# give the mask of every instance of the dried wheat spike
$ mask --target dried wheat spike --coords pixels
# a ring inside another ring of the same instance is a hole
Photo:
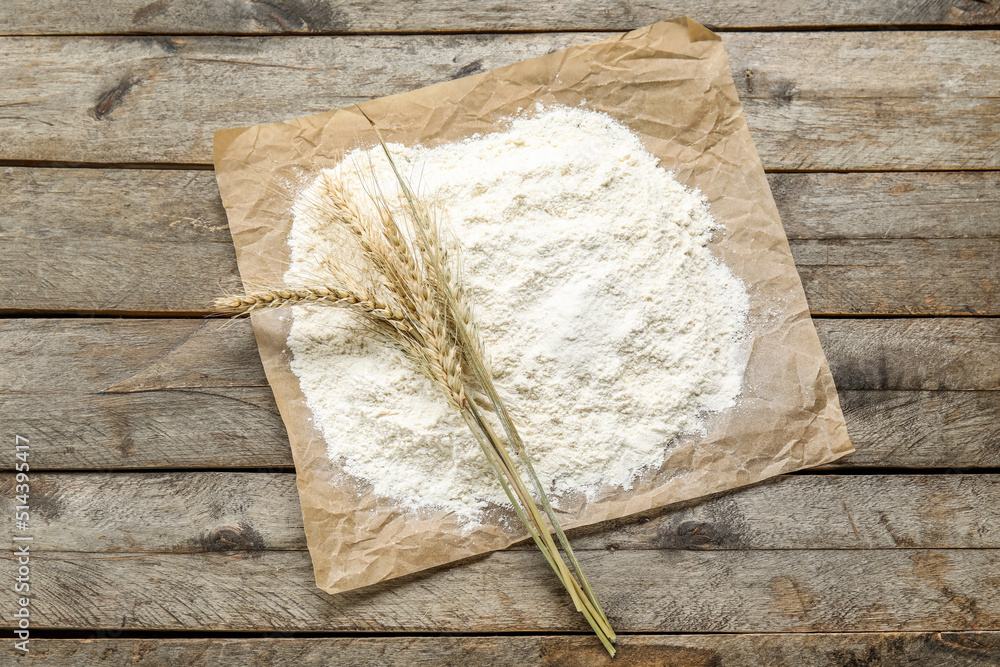
[[[215,300],[214,305],[218,311],[236,315],[249,313],[262,308],[272,308],[290,304],[308,305],[312,304],[345,307],[360,313],[386,321],[402,331],[410,331],[405,312],[400,308],[376,296],[330,286],[304,286],[249,292],[245,294],[222,297]]]

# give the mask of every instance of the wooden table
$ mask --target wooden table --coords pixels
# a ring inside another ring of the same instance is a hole
[[[192,0],[5,0],[0,9],[0,133],[0,466],[13,469],[16,434],[30,440],[30,528],[15,531],[13,473],[1,477],[3,535],[31,534],[31,654],[57,664],[478,665],[603,664],[602,652],[534,550],[520,548],[361,591],[331,597],[315,588],[303,533],[289,449],[248,325],[202,319],[209,298],[239,285],[234,252],[211,168],[211,134],[218,128],[290,118],[455,78],[685,13],[722,32],[747,117],[773,188],[858,451],[834,465],[577,535],[578,550],[621,636],[620,665],[994,665],[1000,663],[1000,68],[1000,7],[995,0],[849,0],[833,3],[686,0],[642,3],[557,0],[549,3],[254,0],[199,2]],[[0,620],[13,628],[15,560],[4,548]],[[21,656],[7,639],[0,662]]]

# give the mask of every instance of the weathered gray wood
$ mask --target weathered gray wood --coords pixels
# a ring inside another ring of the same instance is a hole
[[[34,438],[34,465],[41,469],[205,468],[210,467],[288,470],[292,464],[290,449],[269,388],[249,388],[155,391],[121,394],[0,394],[0,408],[6,416],[7,430]],[[852,441],[858,451],[830,466],[968,468],[1000,466],[1000,393],[987,391],[858,391],[841,389],[840,396]]]
[[[602,3],[566,0],[538,5],[531,3],[516,5],[495,1],[470,4],[452,0],[430,2],[381,0],[359,3],[324,0],[307,3],[285,0],[240,3],[186,0],[112,0],[89,7],[87,12],[74,11],[65,0],[42,0],[30,3],[20,0],[10,0],[0,5],[0,34],[98,34],[141,33],[167,34],[226,33],[338,33],[539,30],[627,30],[675,16],[687,15],[715,28],[806,27],[892,25],[994,25],[1000,22],[1000,10],[991,2],[933,0],[929,2],[882,2],[867,0],[831,3],[790,2],[767,4],[742,0],[715,2],[708,0],[686,0],[679,2],[656,0],[640,4]]]
[[[1000,237],[1000,172],[916,172],[882,173],[771,173],[768,179],[789,239],[852,239],[990,237]]]
[[[957,239],[877,239],[795,240],[790,242],[793,256],[812,312],[816,314],[895,314],[902,313],[930,315],[974,314],[979,315],[1000,314],[1000,239],[961,238]]]
[[[165,309],[177,314],[187,311],[204,312],[208,303],[221,292],[241,289],[232,241],[212,171],[182,171],[0,168],[0,201],[6,202],[0,217],[0,311],[42,307],[68,311],[153,311]]]
[[[155,243],[232,246],[232,240],[213,170],[91,169],[4,167],[0,169],[0,198],[5,204],[0,213],[0,231],[6,244],[34,243],[38,246],[23,245],[19,249],[67,245],[83,240],[108,244],[123,240],[147,244]]]
[[[293,464],[289,442],[269,387],[238,387],[136,392],[124,394],[74,393],[50,393],[0,394],[0,412],[5,415],[0,432],[18,434],[31,440],[32,469],[78,469],[117,470],[135,468],[242,468],[257,470],[290,470]]]
[[[58,245],[51,239],[20,239],[13,244],[0,246],[0,293],[5,297],[0,312],[29,315],[46,312],[107,315],[126,314],[133,316],[210,314],[212,300],[220,295],[242,290],[232,244],[134,240],[118,237],[99,239],[83,236]],[[868,315],[916,314],[925,315],[1000,315],[1000,238],[965,238],[957,239],[874,239],[790,240],[791,249],[813,315],[863,314]]]
[[[1000,519],[994,510],[1000,503],[1000,475],[864,476],[809,475],[781,477],[758,485],[601,526],[576,530],[572,535],[575,550],[713,550],[957,548],[1000,548]],[[32,551],[71,551],[98,553],[187,553],[304,550],[306,545],[294,475],[285,473],[37,473],[31,476]],[[0,474],[0,525],[12,535],[14,510],[13,473]],[[518,549],[535,550],[533,544],[523,544]]]
[[[119,470],[133,468],[239,468],[266,471],[290,470],[292,462],[289,444],[269,387],[240,387],[136,392],[124,394],[51,393],[0,394],[0,412],[5,415],[4,432],[31,438],[34,469],[76,469]],[[828,467],[898,467],[963,468],[1000,467],[1000,391],[904,391],[854,390],[841,388],[839,393],[855,452]]]
[[[204,312],[215,295],[240,288],[235,256],[213,174],[207,171],[121,170],[7,168],[0,171],[0,199],[9,203],[0,213],[0,312],[48,311],[77,313],[184,314]],[[977,174],[777,174],[771,176],[812,310],[817,313],[940,314],[1000,312],[1000,275],[994,267],[1000,262],[1000,221],[1000,172]],[[857,237],[890,236],[889,240],[851,240]]]
[[[25,252],[85,238],[113,245],[119,238],[150,243],[232,244],[214,173],[206,170],[90,169],[0,167],[0,197],[6,204],[0,211],[0,233],[5,242]],[[885,172],[877,173],[772,173],[767,176],[789,238],[795,240],[826,239],[888,239],[990,238],[1000,236],[1000,172]]]
[[[152,665],[195,665],[250,664],[269,667],[326,667],[330,665],[473,665],[477,667],[607,665],[624,663],[636,667],[704,667],[843,667],[847,665],[963,665],[967,667],[992,667],[1000,661],[1000,632],[850,633],[711,634],[691,635],[618,635],[618,660],[611,660],[590,636],[401,637],[351,637],[295,638],[291,633],[264,638],[215,639],[118,639],[120,629],[94,630],[88,639],[31,639],[30,648],[33,659],[51,664]],[[11,638],[0,643],[10,656],[18,657]]]
[[[0,321],[0,348],[9,352],[0,368],[0,436],[10,439],[18,433],[32,441],[32,465],[37,469],[109,469],[174,467],[288,469],[292,464],[288,443],[247,322],[184,320],[42,320]],[[858,451],[834,465],[877,467],[1000,467],[1000,391],[1000,369],[994,361],[1000,353],[1000,320],[959,318],[943,320],[815,320],[838,386],[852,440]]]
[[[160,389],[193,389],[266,386],[266,380],[249,321],[221,319],[52,319],[31,320],[8,319],[0,321],[0,344],[5,351],[5,364],[0,367],[0,385],[5,393],[65,392],[97,394],[101,392],[122,393]]]
[[[541,556],[533,551],[496,552],[486,557],[335,596],[326,595],[315,587],[307,551],[263,551],[252,554],[96,554],[65,552],[38,552],[32,571],[32,627],[258,631],[462,632],[587,631],[583,618],[575,612]],[[1000,568],[1000,549],[887,549],[883,550],[828,550],[700,551],[648,550],[584,551],[578,556],[618,632],[796,632],[980,630],[1000,627],[1000,579],[986,575]],[[0,602],[5,610],[14,607],[12,587],[0,591]],[[14,579],[12,558],[4,558],[0,570],[9,581]]]
[[[225,127],[275,121],[346,106],[366,99],[420,87],[606,36],[592,33],[551,33],[536,35],[327,37],[297,38],[164,37],[0,38],[0,104],[5,111],[0,119],[0,159],[21,159],[102,162],[211,162],[212,132]]]
[[[897,391],[840,389],[839,394],[852,442],[857,451],[835,462],[829,466],[959,468],[1000,467],[1000,391]]]
[[[815,324],[837,385],[849,389],[924,390],[1000,389],[1000,364],[995,363],[1000,356],[1000,320],[955,318],[941,319],[915,318],[880,320],[818,319]]]
[[[0,346],[9,354],[0,368],[0,386],[5,394],[82,393],[124,393],[169,389],[194,389],[265,386],[266,381],[248,320],[193,319],[50,319],[0,320]],[[1000,318],[919,318],[857,319],[816,319],[814,321],[839,389],[915,390],[1000,390],[1000,365],[994,363],[1000,353]]]
[[[287,436],[269,387],[233,387],[140,392],[102,395],[96,392],[0,394],[0,413],[4,414],[2,432],[19,434],[30,439],[32,447],[32,468],[37,469],[80,469],[117,470],[133,468],[246,468],[258,470],[289,470],[293,464]]]
[[[604,37],[608,33],[542,33],[497,35],[320,37],[298,39],[206,37],[0,38],[0,103],[6,111],[0,119],[0,159],[105,162],[211,162],[211,132],[222,127],[275,121],[344,106],[366,99],[408,90]],[[1000,100],[994,95],[1000,81],[996,31],[965,32],[728,33],[723,36],[751,130],[766,168],[810,170],[996,168],[1000,165]]]

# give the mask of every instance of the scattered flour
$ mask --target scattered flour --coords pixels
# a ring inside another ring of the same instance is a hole
[[[423,197],[440,208],[442,218],[462,249],[463,268],[497,379],[522,422],[521,434],[554,498],[578,492],[592,497],[605,485],[629,487],[643,469],[659,467],[670,444],[680,435],[700,432],[705,416],[733,406],[740,391],[746,353],[743,335],[749,306],[745,287],[706,247],[716,227],[702,195],[680,186],[625,126],[605,115],[580,108],[553,107],[510,120],[505,131],[432,148],[389,145],[404,172],[411,171]],[[408,367],[399,352],[369,339],[347,313],[329,307],[296,308],[289,341],[293,369],[328,444],[328,453],[351,474],[370,482],[375,492],[410,508],[441,507],[474,524],[487,504],[508,502],[464,423],[429,382]],[[310,216],[308,187],[297,203],[291,236],[292,263],[285,277],[287,284],[308,283],[318,251],[335,252],[336,239],[323,238]],[[377,178],[384,193],[397,193],[387,162],[378,149],[349,153],[339,169],[362,197],[357,169]]]

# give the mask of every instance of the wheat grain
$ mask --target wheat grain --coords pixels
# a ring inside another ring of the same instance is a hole
[[[342,229],[357,245],[363,266],[344,267],[337,257],[320,257],[318,265],[328,273],[331,285],[283,287],[220,298],[214,303],[219,311],[237,314],[286,305],[311,304],[345,307],[366,320],[378,334],[397,347],[439,389],[468,424],[523,524],[580,611],[613,657],[615,635],[568,543],[490,375],[485,347],[480,337],[469,299],[441,233],[437,218],[415,195],[400,173],[379,132],[375,129],[405,198],[406,224],[401,224],[387,199],[373,186],[369,191],[375,209],[371,214],[353,200],[342,180],[324,171],[322,192],[312,201],[319,222]],[[564,562],[543,517],[501,440],[474,400],[484,398],[526,466],[570,565]],[[371,291],[355,287],[360,284],[376,285]]]
[[[441,242],[436,219],[414,193],[402,176],[376,124],[361,111],[372,126],[406,200],[413,225],[417,232],[416,244],[424,258],[427,283],[433,284],[445,306],[446,315],[454,325],[454,332],[468,366],[488,398],[511,443],[517,450],[530,475],[552,525],[573,569],[572,573],[560,556],[544,520],[508,455],[503,444],[486,421],[480,415],[474,401],[463,407],[463,415],[476,436],[484,435],[480,442],[504,489],[530,534],[573,600],[575,607],[583,614],[610,655],[615,656],[614,644],[616,636],[578,562],[532,465],[505,405],[495,388],[487,366],[485,350],[472,319],[465,292],[451,267],[446,248]],[[471,427],[473,421],[479,426],[481,434]],[[487,451],[486,441],[492,446],[493,452]]]
[[[400,308],[372,295],[360,294],[350,290],[329,286],[305,286],[303,287],[282,287],[269,290],[254,291],[239,295],[224,296],[215,300],[213,305],[217,311],[235,315],[246,314],[262,308],[272,308],[296,304],[307,305],[312,304],[344,307],[380,320],[390,322],[409,331],[406,313]]]

